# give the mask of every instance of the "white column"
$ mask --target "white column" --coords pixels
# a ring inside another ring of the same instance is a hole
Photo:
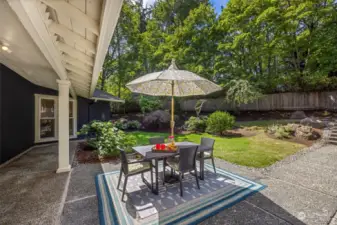
[[[70,171],[71,167],[69,163],[69,93],[70,81],[66,80],[57,80],[58,85],[59,89],[58,110],[58,136],[59,140],[58,153],[58,166],[57,173],[66,172]]]

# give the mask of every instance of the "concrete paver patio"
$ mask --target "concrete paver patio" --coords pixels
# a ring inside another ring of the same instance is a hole
[[[337,225],[337,194],[336,190],[337,184],[337,147],[332,145],[326,145],[314,151],[310,151],[287,163],[283,163],[266,171],[248,169],[230,164],[220,160],[216,160],[216,166],[267,185],[266,189],[204,221],[200,224],[294,224]],[[94,179],[96,174],[120,169],[118,164],[83,164],[75,165],[71,173],[58,174],[54,173],[56,167],[57,153],[57,144],[44,147],[37,147],[5,167],[0,169],[0,224],[82,224],[99,224],[97,200]],[[72,154],[77,143],[71,143]],[[70,177],[69,187],[66,183]]]

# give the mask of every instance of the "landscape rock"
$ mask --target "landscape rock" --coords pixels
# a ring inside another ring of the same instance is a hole
[[[303,112],[305,111],[296,111],[292,113],[290,117],[290,119],[303,119],[307,117],[305,113]]]
[[[329,124],[327,121],[323,121],[317,118],[312,117],[309,117],[302,119],[300,122],[301,125],[310,126],[314,128],[321,129],[325,128],[330,125]]]
[[[169,128],[170,126],[170,113],[167,111],[161,110],[157,110],[155,111],[150,113],[145,116],[143,120],[143,124],[145,128]]]

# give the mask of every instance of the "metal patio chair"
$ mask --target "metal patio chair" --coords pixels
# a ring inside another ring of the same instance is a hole
[[[163,137],[151,137],[153,138],[149,138],[149,142],[151,145],[158,144],[163,144],[165,142],[165,138]]]

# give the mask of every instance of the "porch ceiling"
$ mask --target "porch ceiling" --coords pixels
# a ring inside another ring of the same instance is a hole
[[[9,45],[14,49],[17,44],[17,49],[9,54],[0,52],[0,61],[14,70],[22,76],[34,83],[48,88],[57,89],[56,79],[71,80],[71,85],[70,90],[73,96],[77,95],[88,98],[92,96],[95,89],[104,58],[118,19],[123,0],[38,0],[34,1],[18,0],[14,0],[0,1],[1,3],[8,7],[1,7],[0,10],[0,18],[7,13],[11,14],[11,18],[7,17],[0,21],[0,31],[7,27],[11,32],[0,32],[0,41],[3,39],[2,34],[10,35],[13,30],[19,29],[21,31],[15,33],[15,41]],[[23,54],[25,57],[25,67],[18,63],[17,59]],[[29,71],[28,67],[36,65],[35,71]],[[31,41],[32,48],[28,49],[25,45]],[[14,27],[12,24],[15,19],[17,24]],[[31,65],[30,65],[35,59],[39,61]],[[4,42],[9,43],[8,38]],[[10,61],[7,57],[11,57]]]
[[[0,46],[0,62],[26,79],[37,85],[57,90],[56,78],[58,80],[58,76],[34,42],[9,5],[6,1],[0,0],[0,45],[4,45],[8,47],[11,52],[2,51]]]
[[[61,57],[62,63],[73,86],[77,94],[84,97],[90,97],[96,85],[98,77],[107,49],[99,48],[99,45],[105,44],[99,42],[110,42],[111,36],[118,18],[119,13],[122,2],[121,0],[106,1],[100,0],[39,0],[38,5],[39,11],[42,17],[49,33],[53,40],[54,44],[58,50]],[[109,19],[113,21],[108,27],[104,27],[104,20]],[[102,29],[108,29],[107,33]],[[105,16],[104,12],[109,12]]]

